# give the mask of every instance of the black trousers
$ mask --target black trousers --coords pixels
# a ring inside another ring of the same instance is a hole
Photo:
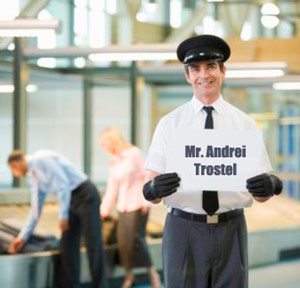
[[[163,260],[164,280],[165,288],[248,288],[248,268],[247,245],[247,230],[244,215],[241,215],[224,223],[214,224],[209,224],[188,220],[172,215],[169,212],[166,219],[163,241]]]
[[[63,288],[75,288],[80,287],[80,239],[82,233],[85,238],[90,270],[92,279],[92,288],[107,288],[107,281],[105,273],[104,255],[103,248],[101,230],[102,230],[99,212],[100,201],[100,197],[97,189],[90,181],[86,181],[73,191],[71,201],[69,213],[69,229],[62,234],[61,244],[60,287]]]

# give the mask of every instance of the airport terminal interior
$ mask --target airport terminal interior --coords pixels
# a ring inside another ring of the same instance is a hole
[[[85,172],[103,195],[107,186],[110,158],[100,147],[99,136],[106,128],[113,127],[120,130],[126,140],[140,148],[145,159],[155,128],[162,117],[191,99],[193,94],[191,86],[186,82],[183,65],[177,60],[176,51],[178,44],[188,37],[204,34],[211,34],[224,38],[231,48],[231,56],[225,64],[227,69],[222,88],[222,95],[224,99],[246,113],[255,120],[257,129],[263,132],[263,139],[274,172],[283,181],[283,192],[264,203],[253,202],[253,206],[245,209],[248,231],[249,277],[249,288],[300,288],[300,54],[300,0],[12,0],[6,1],[2,0],[0,13],[0,227],[8,227],[14,231],[20,230],[30,210],[30,177],[23,179],[14,178],[7,163],[7,158],[13,150],[23,150],[27,155],[43,149],[55,151],[67,158]],[[34,234],[48,240],[47,249],[37,247],[12,255],[5,251],[14,237],[0,234],[2,254],[0,258],[0,286],[4,288],[56,288],[60,232],[57,224],[59,208],[55,197],[48,197]],[[147,227],[146,238],[154,266],[163,280],[161,252],[162,248],[162,236],[167,208],[161,203],[151,207]],[[120,287],[125,272],[118,260],[116,242],[112,234],[119,214],[114,207],[110,223],[104,221],[102,234],[107,263],[106,268],[110,287]],[[87,287],[91,281],[85,247],[82,242],[80,275],[82,287]],[[144,268],[135,268],[137,287],[151,287]]]

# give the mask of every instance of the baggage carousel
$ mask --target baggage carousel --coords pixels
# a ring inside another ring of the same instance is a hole
[[[2,254],[0,257],[0,288],[36,288],[57,287],[58,280],[59,250],[36,252],[27,252],[34,249],[32,244],[28,249],[19,254],[15,255]],[[27,189],[12,189],[14,190],[0,192],[0,242],[2,237],[3,242],[8,242],[14,238],[2,233],[1,228],[3,225],[20,229],[26,220],[30,210],[29,200],[30,196]],[[117,247],[111,234],[113,221],[103,222],[103,238],[105,250],[107,273],[111,288],[120,286],[124,273],[123,269],[119,265],[117,251]],[[35,237],[47,239],[54,237],[60,239],[60,231],[58,227],[58,207],[54,198],[49,198],[43,208],[43,212],[38,224],[34,232]],[[163,229],[163,221],[158,221],[153,219],[148,222],[147,229],[147,240],[155,267],[161,272],[162,268],[161,259],[161,237]],[[82,241],[81,256],[81,283],[89,283],[90,279],[87,257],[84,245],[84,241]],[[147,283],[146,273],[145,269],[136,269],[138,285]],[[113,211],[113,219],[116,219],[117,212]],[[5,243],[5,248],[9,245]]]
[[[245,210],[248,227],[249,259],[250,268],[277,262],[281,260],[299,256],[300,250],[300,203],[284,196],[276,197],[265,203],[254,203],[253,207]],[[47,251],[43,252],[27,253],[15,255],[0,255],[0,270],[1,288],[33,288],[56,287],[57,279],[57,271],[59,263],[58,251]],[[0,222],[12,218],[16,221],[25,222],[30,208],[28,191],[13,190],[0,192]],[[152,207],[147,227],[147,239],[154,265],[158,271],[162,273],[161,252],[161,237],[165,218],[167,211],[161,203]],[[59,239],[60,233],[58,226],[58,207],[53,199],[49,199],[43,208],[43,213],[35,232],[44,235],[52,234]],[[105,244],[105,250],[108,276],[110,281],[110,287],[119,287],[125,271],[118,265],[116,244]],[[84,246],[81,252],[81,282],[87,284],[90,280],[87,259]],[[138,284],[145,284],[148,280],[144,269],[136,269]],[[104,223],[103,238],[107,242],[107,231]]]

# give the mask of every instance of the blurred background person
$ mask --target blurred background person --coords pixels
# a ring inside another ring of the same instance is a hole
[[[150,254],[145,239],[146,224],[148,219],[150,202],[146,201],[143,196],[142,189],[146,179],[146,172],[143,168],[144,162],[140,149],[125,141],[122,136],[119,130],[111,128],[105,130],[100,136],[100,144],[103,151],[112,155],[109,164],[109,173],[106,191],[103,198],[100,208],[101,219],[109,216],[117,198],[117,209],[119,214],[117,230],[117,239],[121,265],[125,268],[126,272],[122,288],[132,287],[134,283],[134,276],[132,269],[136,267],[146,267],[153,288],[157,288],[161,287],[159,275],[152,265]]]
[[[91,275],[93,288],[106,288],[107,284],[104,266],[103,255],[103,249],[101,233],[101,223],[99,215],[100,197],[98,190],[82,171],[62,155],[48,150],[40,150],[32,155],[24,155],[23,152],[16,150],[8,156],[8,164],[14,176],[18,178],[24,178],[29,172],[31,176],[31,210],[27,221],[20,233],[11,244],[9,248],[9,253],[14,254],[20,251],[24,246],[31,235],[41,215],[42,209],[47,196],[54,193],[58,198],[60,208],[59,213],[59,225],[62,235],[60,243],[61,249],[61,258],[60,269],[61,273],[59,279],[60,287],[67,288],[75,288],[80,287],[80,237],[82,233],[85,237]]]

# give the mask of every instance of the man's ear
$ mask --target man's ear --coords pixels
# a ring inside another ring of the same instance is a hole
[[[190,75],[187,67],[185,70],[185,77],[187,82],[190,83],[191,83],[190,80]]]
[[[225,77],[227,69],[225,65],[223,65],[222,74],[223,72],[224,77]]]
[[[14,161],[10,163],[9,166],[10,168],[14,168],[16,163],[18,162]]]

